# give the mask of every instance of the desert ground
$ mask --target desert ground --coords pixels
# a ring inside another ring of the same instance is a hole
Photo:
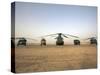
[[[15,50],[15,57],[16,61],[15,59],[16,71],[17,73],[30,72],[36,72],[53,71],[58,71],[68,70],[85,69],[96,68],[97,66],[97,49],[96,45],[84,45],[76,46],[72,45],[58,46],[54,46],[50,45],[41,47],[41,46],[37,45],[39,46],[29,45],[31,46],[25,46],[27,47],[22,46],[16,47]]]

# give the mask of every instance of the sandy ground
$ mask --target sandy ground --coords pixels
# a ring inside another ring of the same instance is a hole
[[[39,46],[31,46],[21,47],[17,47],[15,51],[16,57],[15,55],[16,63],[15,61],[16,65],[16,71],[17,73],[30,72],[35,72],[50,71],[66,70],[82,69],[96,68],[97,66],[97,49],[95,45],[82,45],[78,46],[71,45],[67,46],[47,46],[43,47]]]

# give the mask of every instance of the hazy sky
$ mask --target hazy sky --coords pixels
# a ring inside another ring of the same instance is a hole
[[[96,36],[97,32],[97,9],[96,7],[84,6],[67,5],[50,4],[45,4],[33,3],[29,3],[17,2],[16,5],[15,23],[16,29],[16,36],[20,36],[33,38],[38,40],[39,42],[40,38],[36,38],[38,37],[50,34],[61,33],[69,34],[79,36],[80,38],[80,39]],[[46,40],[47,38],[48,42],[50,42],[54,43],[56,41],[55,39],[50,37],[46,37]],[[69,41],[76,38],[68,38],[70,39],[64,38],[65,41],[70,42],[72,41]]]

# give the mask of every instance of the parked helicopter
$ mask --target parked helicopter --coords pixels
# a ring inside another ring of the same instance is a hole
[[[27,44],[27,39],[37,41],[34,39],[21,37],[17,37],[17,38],[10,38],[13,39],[15,41],[17,39],[18,39],[18,41],[17,46],[21,45],[26,46]]]
[[[26,38],[16,38],[19,39],[18,44],[17,42],[17,46],[22,45],[26,46],[27,41]]]
[[[44,46],[42,45],[46,46],[46,39],[42,38],[41,41],[41,46]]]
[[[42,36],[45,37],[51,36],[58,35],[55,39],[58,39],[56,41],[56,45],[60,45],[58,46],[64,45],[63,37],[68,38],[70,38],[67,36],[76,37],[74,38],[79,38],[79,37],[67,34],[59,33],[55,33],[57,34],[53,34]],[[81,44],[80,43],[80,41],[78,40],[74,40],[74,44],[77,45]],[[41,40],[41,41],[42,46],[44,42],[46,46],[46,41],[44,38]],[[43,41],[44,39],[45,41]]]
[[[80,45],[80,40],[76,39],[74,41],[74,45]]]
[[[93,37],[89,38],[86,40],[90,40],[90,44],[96,44],[97,46],[97,39],[96,38],[98,37]]]

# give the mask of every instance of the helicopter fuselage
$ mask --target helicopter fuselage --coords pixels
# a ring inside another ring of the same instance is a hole
[[[90,44],[96,44],[97,46],[97,40],[92,38],[90,41]]]
[[[74,40],[74,45],[80,45],[80,40]]]
[[[21,39],[20,41],[19,39],[17,46],[22,45],[26,46],[26,44],[27,40],[25,39]]]
[[[47,40],[43,39],[41,41],[41,46],[44,46],[42,45],[46,46],[46,41]]]
[[[64,42],[62,37],[60,36],[62,35],[57,35],[59,36],[55,39],[57,39],[56,44],[57,45],[64,45]]]

